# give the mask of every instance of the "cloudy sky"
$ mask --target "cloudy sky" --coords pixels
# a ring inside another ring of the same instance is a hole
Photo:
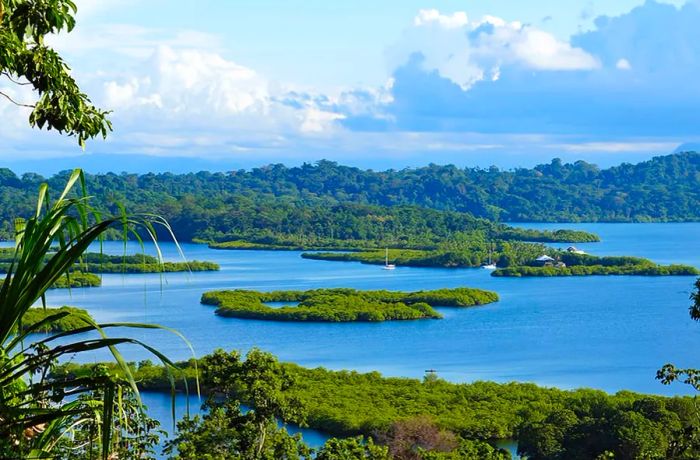
[[[71,156],[105,168],[120,169],[112,162],[120,155],[172,165],[213,163],[246,166],[275,162],[296,163],[326,158],[360,166],[389,167],[450,162],[462,165],[528,166],[557,156],[569,160],[580,158],[606,165],[673,152],[680,144],[700,141],[700,84],[700,1],[586,0],[549,1],[489,0],[411,0],[332,2],[325,0],[141,0],[81,0],[76,30],[50,41],[68,60],[79,83],[100,107],[112,109],[115,131],[106,142],[93,140],[84,154],[71,139],[28,129],[27,113],[0,100],[0,159],[7,163]],[[0,89],[26,102],[34,96],[0,79]]]

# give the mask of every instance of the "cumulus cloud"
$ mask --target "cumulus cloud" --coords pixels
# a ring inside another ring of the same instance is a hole
[[[139,77],[133,77],[123,84],[113,81],[106,83],[107,104],[116,108],[128,108],[132,106],[143,106],[157,109],[167,115],[177,116],[185,113],[195,117],[205,114],[234,115],[242,113],[265,113],[268,107],[269,96],[266,82],[253,70],[229,61],[214,53],[195,50],[176,50],[162,45],[142,66],[143,74]]]
[[[446,14],[432,10],[421,10],[415,18],[412,27],[405,32],[401,40],[390,50],[389,55],[396,67],[415,54],[423,55],[422,64],[427,72],[434,70],[442,77],[448,78],[466,90],[480,80],[497,80],[503,66],[515,66],[532,70],[587,70],[599,68],[600,64],[596,58],[585,51],[555,37],[549,33],[532,26],[527,26],[517,21],[508,22],[501,18],[487,15],[477,20],[470,20],[465,12]]]
[[[208,51],[187,49],[180,50],[161,45],[149,58],[138,64],[137,69],[129,73],[130,77],[106,81],[103,86],[105,106],[113,107],[116,131],[113,137],[118,144],[128,138],[129,143],[139,142],[153,154],[164,153],[171,149],[219,146],[221,151],[214,155],[234,151],[240,152],[256,148],[267,149],[295,143],[293,139],[306,137],[329,136],[341,129],[337,122],[346,116],[340,112],[341,100],[351,97],[340,95],[334,98],[303,92],[294,92],[272,83],[252,69]]]
[[[395,123],[390,129],[446,132],[463,131],[490,133],[538,133],[550,135],[584,135],[607,139],[648,135],[666,137],[665,142],[695,136],[700,122],[700,113],[695,108],[700,102],[700,88],[693,84],[700,66],[700,2],[688,3],[680,8],[650,1],[618,17],[597,17],[592,30],[572,36],[568,41],[560,40],[538,28],[491,17],[473,20],[466,15],[445,14],[432,10],[419,13],[411,27],[391,50],[394,65],[392,99],[385,109]],[[595,145],[605,147],[621,145],[605,141]],[[376,129],[386,129],[385,124],[378,123]]]
[[[696,2],[680,8],[651,1],[619,17],[598,17],[590,30],[563,40],[533,25],[493,16],[475,18],[464,12],[446,13],[434,9],[420,10],[396,43],[385,51],[390,69],[383,87],[350,87],[322,92],[303,86],[303,82],[281,82],[237,61],[218,37],[195,31],[150,29],[131,25],[99,24],[99,29],[79,29],[55,42],[60,51],[101,71],[75,72],[82,87],[100,105],[114,110],[115,132],[106,144],[90,144],[100,151],[162,155],[273,155],[344,155],[351,158],[376,156],[378,152],[389,157],[439,158],[440,152],[487,152],[486,158],[534,149],[547,152],[624,154],[648,149],[665,149],[678,141],[693,140],[700,122],[700,89],[691,84],[700,69],[700,8]],[[27,136],[26,120],[0,103],[0,134],[5,140]]]
[[[618,60],[616,64],[616,68],[622,70],[631,70],[631,68],[632,68],[630,63],[627,59],[623,58]]]
[[[468,17],[466,12],[456,12],[450,15],[441,14],[437,9],[429,9],[427,10],[420,10],[418,14],[414,19],[414,25],[419,27],[435,23],[439,24],[441,27],[450,28],[456,28],[465,26],[469,24]]]

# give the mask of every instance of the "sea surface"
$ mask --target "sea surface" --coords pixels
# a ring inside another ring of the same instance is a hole
[[[255,346],[302,366],[380,372],[388,376],[422,377],[426,369],[435,369],[440,377],[455,382],[482,380],[530,382],[563,388],[591,387],[613,392],[624,390],[670,395],[691,393],[685,385],[662,386],[655,378],[656,369],[669,362],[682,366],[698,366],[697,347],[700,342],[700,325],[689,320],[688,307],[695,277],[646,277],[612,276],[545,278],[495,278],[486,270],[397,267],[393,272],[360,263],[304,260],[298,252],[213,250],[199,244],[182,244],[186,259],[219,262],[222,271],[202,273],[103,275],[103,287],[51,291],[47,299],[52,306],[72,305],[87,309],[98,321],[152,322],[177,329],[190,341],[198,357],[218,348],[248,350]],[[214,308],[198,303],[203,291],[225,289],[271,290],[346,287],[361,289],[419,290],[464,286],[495,290],[501,301],[479,308],[441,309],[445,319],[374,323],[291,323],[215,317]],[[663,264],[682,263],[700,267],[700,223],[665,224],[516,224],[525,227],[545,229],[570,228],[597,232],[602,242],[575,245],[594,255],[630,255],[646,257]],[[187,359],[192,353],[179,337],[167,332],[134,331],[129,334],[153,345],[173,359]],[[145,399],[156,414],[165,415],[164,425],[170,425],[169,398],[150,394]],[[137,361],[149,357],[143,349],[128,347],[122,349],[126,359]],[[159,243],[168,261],[181,259],[173,243]],[[123,254],[123,243],[105,243],[105,253]],[[106,355],[97,354],[84,358],[91,362],[106,359]],[[138,244],[128,244],[128,252],[139,252]],[[155,249],[149,245],[146,252],[153,254]],[[311,443],[322,443],[322,436]]]

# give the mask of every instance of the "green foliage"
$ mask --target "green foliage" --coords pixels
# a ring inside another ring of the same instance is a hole
[[[266,293],[242,290],[206,292],[200,301],[204,304],[217,306],[216,314],[223,316],[281,321],[320,321],[329,322],[406,320],[428,318],[442,318],[432,307],[436,306],[466,307],[490,303],[498,300],[497,294],[489,291],[468,288],[446,289],[408,293],[388,291],[359,291],[340,287],[339,289],[321,289],[306,291],[275,291]],[[275,308],[265,305],[265,302],[299,302],[298,306],[289,306]]]
[[[167,371],[175,365],[159,351],[133,338],[109,338],[103,328],[124,327],[153,329],[159,326],[136,324],[95,324],[88,316],[81,316],[86,325],[44,337],[31,336],[33,332],[48,329],[74,314],[70,311],[58,311],[28,325],[24,320],[30,309],[40,299],[45,302],[46,291],[64,279],[90,245],[112,227],[121,226],[127,232],[135,225],[144,225],[151,229],[151,222],[133,218],[125,214],[105,219],[88,205],[82,172],[75,170],[58,199],[51,201],[46,183],[40,186],[35,213],[29,218],[15,220],[15,249],[0,288],[0,458],[45,458],[55,456],[60,451],[78,453],[89,445],[88,458],[98,451],[105,460],[112,452],[121,452],[126,459],[130,450],[140,457],[153,443],[149,433],[153,426],[147,417],[137,417],[142,412],[135,381],[116,347],[121,344],[134,344],[143,347],[160,359]],[[104,372],[95,372],[76,379],[69,376],[55,376],[51,371],[59,359],[102,349],[110,351],[123,374],[119,376]],[[136,397],[138,413],[134,415],[120,405],[131,396]],[[76,183],[80,183],[83,189],[80,198],[67,198]],[[96,330],[100,337],[91,339],[80,338],[79,334]]]
[[[211,262],[199,261],[175,262],[164,262],[155,257],[144,254],[120,255],[108,255],[100,253],[87,253],[82,258],[79,266],[84,271],[95,273],[148,273],[198,271],[218,271],[220,268],[218,264]]]
[[[311,233],[295,235],[272,230],[268,227],[229,236],[240,239],[212,242],[208,246],[213,249],[258,250],[348,250],[353,251],[383,249],[388,246],[397,249],[436,250],[446,246],[470,246],[473,251],[477,247],[482,254],[488,254],[488,237],[502,241],[559,242],[598,242],[599,236],[587,232],[568,230],[549,231],[525,229],[495,224],[460,213],[404,207],[395,208],[362,207],[346,204],[332,208],[310,209],[304,216],[307,222],[296,222],[302,226],[315,226]],[[319,236],[319,232],[328,232],[336,237]],[[353,212],[353,218],[348,218],[347,212]]]
[[[94,273],[151,273],[197,271],[216,271],[220,269],[218,264],[211,262],[194,261],[180,262],[164,262],[155,257],[146,254],[118,255],[109,255],[101,253],[84,253],[73,268],[73,273],[77,273],[79,280],[69,287],[80,287],[82,283],[87,286],[99,286],[99,279],[93,275],[83,276],[83,274]],[[14,259],[14,248],[0,248],[0,273],[6,273]],[[51,253],[45,257],[45,261],[49,260]],[[69,285],[69,281],[63,283]]]
[[[70,288],[93,287],[97,287],[101,285],[101,281],[100,277],[91,273],[71,272],[63,275],[57,279],[51,287],[54,288]]]
[[[545,230],[537,230],[514,227],[506,227],[497,233],[498,238],[505,240],[539,242],[599,242],[600,238],[596,235],[588,232],[575,230],[561,229],[553,231]]]
[[[390,262],[400,266],[425,267],[462,268],[478,267],[488,262],[489,258],[500,267],[507,267],[514,264],[522,264],[541,255],[547,248],[541,244],[512,241],[500,241],[490,245],[483,238],[462,236],[461,238],[453,238],[441,244],[439,249],[428,250],[406,249],[393,249],[389,251]],[[386,253],[383,249],[370,251],[358,251],[338,253],[320,252],[303,253],[301,257],[314,260],[337,261],[354,261],[367,264],[384,265]]]
[[[435,248],[442,242],[462,233],[480,233],[483,239],[535,241],[598,241],[597,236],[585,232],[524,230],[493,223],[467,209],[451,210],[425,203],[384,202],[375,186],[365,190],[373,196],[332,192],[338,184],[327,184],[327,188],[310,187],[300,175],[315,175],[316,168],[303,167],[299,172],[297,168],[285,169],[279,174],[267,176],[263,170],[225,174],[221,173],[122,175],[111,174],[88,176],[86,180],[99,207],[118,213],[117,201],[135,212],[152,213],[166,217],[181,239],[212,242],[214,248],[328,250],[394,247],[420,249]],[[3,170],[6,174],[5,180],[0,173],[0,199],[5,205],[0,211],[0,222],[5,222],[4,232],[0,232],[0,237],[11,238],[10,219],[31,212],[31,192],[41,178],[29,173],[18,177],[8,170]],[[48,180],[52,184],[65,180],[65,174],[60,173]],[[362,177],[343,179],[346,184],[351,180],[365,181]],[[337,174],[344,174],[345,168],[337,167]],[[376,173],[362,172],[369,177]],[[300,178],[305,184],[296,183]]]
[[[695,391],[700,391],[700,369],[686,368],[678,368],[671,364],[665,364],[657,373],[657,379],[667,386],[675,381],[680,381],[694,388]],[[700,278],[694,283],[695,289],[690,296],[692,303],[689,309],[689,313],[692,320],[700,322]]]
[[[610,275],[641,276],[691,276],[700,274],[700,271],[694,267],[683,265],[671,265],[667,266],[655,265],[651,266],[645,265],[609,266],[597,265],[590,266],[576,266],[559,268],[555,267],[533,267],[525,266],[500,269],[492,273],[492,276],[513,277],[538,277],[571,276]]]
[[[159,421],[153,419],[148,416],[143,405],[137,395],[126,385],[115,386],[115,397],[113,401],[112,413],[121,415],[114,420],[113,434],[115,438],[110,459],[125,459],[142,460],[159,458],[155,455],[158,449],[160,437],[166,434],[160,427]],[[95,437],[101,430],[99,420],[87,420],[80,427],[72,431],[72,439],[66,436],[58,441],[52,453],[53,457],[59,459],[91,460],[98,459],[102,455],[100,443],[93,442]],[[91,398],[104,398],[104,393],[96,392],[92,394],[79,396],[80,400],[89,403]],[[97,365],[94,376],[101,376],[101,368]]]
[[[548,251],[558,263],[543,266],[533,259],[527,260],[526,265],[503,268],[493,272],[492,276],[517,277],[526,277],[537,276],[541,277],[562,276],[618,275],[661,276],[691,276],[700,274],[700,270],[691,266],[674,264],[665,266],[654,263],[647,259],[637,257],[619,256],[598,257],[586,254],[577,254],[564,251]],[[558,262],[564,263],[559,267]]]
[[[618,397],[612,400],[595,397],[571,401],[566,408],[555,410],[541,420],[528,422],[523,425],[519,439],[519,452],[531,459],[562,459],[576,458],[593,460],[599,458],[640,459],[694,459],[700,454],[700,440],[697,421],[688,416],[689,407],[678,405],[679,401],[649,397],[640,397],[635,399]]]
[[[458,241],[453,240],[443,243],[441,249],[431,250],[394,249],[389,252],[390,262],[400,266],[458,268],[480,267],[490,259],[500,268],[492,273],[493,276],[510,277],[532,277],[607,275],[675,276],[688,276],[700,274],[700,270],[690,266],[677,264],[665,266],[656,264],[647,259],[627,256],[599,257],[586,254],[578,254],[552,249],[541,244],[512,241],[500,241],[489,246],[482,240],[465,238]],[[338,252],[311,252],[302,254],[303,258],[315,260],[334,261],[354,261],[367,264],[384,265],[386,253],[382,250]],[[535,259],[546,252],[566,266],[539,265]]]
[[[372,438],[365,438],[361,436],[341,439],[335,438],[328,439],[315,456],[315,460],[391,460],[386,447],[375,444]]]
[[[90,325],[94,323],[87,311],[74,307],[65,306],[58,308],[32,308],[28,310],[22,318],[21,329],[24,331],[30,329],[34,332],[60,332],[69,331]],[[35,327],[38,323],[58,313],[67,313],[67,315],[60,317],[60,319],[42,324]]]
[[[211,393],[204,406],[208,410],[204,415],[185,419],[178,423],[178,435],[166,446],[166,452],[176,459],[236,459],[259,460],[294,460],[309,459],[311,450],[302,443],[300,435],[290,436],[285,429],[277,426],[277,417],[291,422],[302,423],[304,415],[297,399],[289,394],[289,389],[294,381],[284,368],[270,355],[253,349],[243,361],[237,352],[227,353],[219,350],[201,360],[202,378],[207,381]],[[249,403],[251,410],[242,411],[241,402]]]
[[[518,442],[521,452],[533,460],[542,459],[651,458],[692,459],[700,457],[700,424],[694,399],[687,397],[670,398],[623,392],[612,395],[597,390],[583,389],[571,391],[540,387],[532,384],[480,382],[457,384],[438,379],[424,381],[404,378],[385,378],[376,372],[363,374],[350,371],[330,371],[322,368],[308,369],[292,364],[281,364],[273,372],[274,364],[256,377],[264,380],[257,404],[286,421],[285,416],[280,410],[269,410],[280,405],[265,403],[265,398],[289,398],[304,416],[292,412],[289,421],[303,419],[309,427],[338,436],[373,436],[377,442],[402,452],[417,453],[426,459],[491,458],[501,460],[509,458],[508,454],[486,443],[499,439],[512,439]],[[244,375],[238,355],[216,352],[208,365],[203,381],[212,394],[222,396],[218,402],[250,404],[252,399],[245,396],[253,377],[241,387],[238,375]],[[223,414],[215,426],[211,425],[200,440],[201,449],[213,449],[233,443],[237,437],[217,430],[236,422]],[[276,375],[282,371],[289,386],[282,392],[276,392]],[[155,366],[145,365],[135,372],[136,380],[140,379],[141,368],[150,376]],[[186,434],[193,431],[188,424],[180,427]],[[180,366],[192,373],[192,363]],[[233,406],[228,410],[235,414],[238,406]],[[148,384],[160,385],[151,379]],[[349,441],[346,448],[356,444]],[[450,432],[456,436],[450,441]]]
[[[106,117],[107,113],[94,107],[86,95],[82,93],[70,74],[70,70],[58,53],[46,45],[44,37],[64,31],[69,32],[75,27],[76,5],[70,0],[35,1],[27,0],[0,0],[0,76],[7,77],[8,83],[31,85],[32,89],[38,93],[38,100],[33,104],[18,103],[2,91],[0,95],[17,105],[33,108],[28,121],[33,125],[77,137],[79,144],[84,147],[86,140],[100,135],[104,138],[111,129],[111,124]]]
[[[484,226],[470,216],[505,222],[549,222],[606,221],[610,222],[699,221],[700,183],[700,153],[684,153],[655,158],[635,165],[625,164],[603,170],[584,162],[563,165],[559,160],[530,169],[502,170],[431,165],[421,168],[377,172],[342,166],[326,161],[289,168],[279,165],[226,173],[154,174],[110,174],[87,176],[87,183],[99,207],[117,214],[116,200],[133,212],[149,212],[166,217],[182,240],[234,241],[304,249],[319,248],[324,250],[363,248],[359,245],[334,246],[339,241],[371,241],[379,246],[418,248],[420,244],[446,239],[452,234]],[[31,173],[19,177],[4,169],[6,178],[0,175],[0,222],[6,223],[2,237],[12,238],[9,223],[15,216],[30,215],[34,191],[43,178]],[[495,239],[512,239],[511,231],[504,227],[490,235]],[[517,239],[528,241],[545,241],[528,230]],[[66,180],[66,173],[61,173],[47,180],[54,187]],[[569,235],[563,238],[589,241],[590,236]]]
[[[422,454],[421,459],[426,460],[511,460],[512,456],[507,450],[497,448],[486,442],[477,440],[461,440],[460,444],[455,450],[446,453],[438,452],[427,452]]]

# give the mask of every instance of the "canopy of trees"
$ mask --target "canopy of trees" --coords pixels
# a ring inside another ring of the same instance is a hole
[[[361,291],[345,288],[302,291],[283,291],[261,292],[241,290],[207,292],[202,295],[201,303],[217,306],[216,314],[231,317],[285,321],[307,321],[330,322],[404,320],[431,318],[441,318],[440,314],[431,307],[435,306],[466,307],[491,303],[499,300],[496,293],[478,289],[467,288],[445,289],[407,293],[394,291]],[[298,302],[298,306],[286,306],[279,308],[271,308],[264,302]]]
[[[144,254],[120,255],[109,255],[101,253],[85,253],[74,266],[72,277],[80,272],[84,274],[93,273],[149,273],[195,271],[216,271],[220,269],[218,264],[211,262],[196,261],[180,262],[168,262],[160,261],[155,257]],[[0,273],[6,273],[15,258],[15,248],[0,248]],[[52,253],[48,253],[44,260],[49,260]],[[88,277],[93,280],[96,278]]]
[[[81,309],[74,307],[64,306],[59,308],[42,308],[38,307],[29,309],[22,319],[21,329],[24,330],[32,329],[37,332],[59,332],[68,331],[87,326],[90,322],[94,322],[86,310]],[[53,322],[47,320],[58,313],[68,313]],[[44,322],[44,324],[39,325],[40,322]]]
[[[134,212],[154,212],[168,219],[181,240],[197,238],[220,241],[255,237],[306,236],[302,243],[314,238],[354,240],[384,240],[419,237],[426,231],[439,234],[438,227],[445,227],[449,231],[464,230],[466,219],[454,214],[435,215],[410,206],[468,213],[472,216],[504,221],[700,221],[700,153],[685,153],[656,158],[636,165],[626,164],[603,170],[582,161],[568,165],[554,159],[551,164],[511,171],[431,165],[423,168],[377,172],[342,166],[327,161],[290,168],[280,165],[227,173],[155,174],[107,174],[86,177],[88,186],[96,201],[117,211],[113,202],[118,201]],[[17,216],[31,213],[33,193],[44,178],[29,172],[20,177],[3,168],[0,172],[0,220],[7,223]],[[53,186],[65,182],[67,173],[60,173],[47,180]],[[384,207],[409,206],[389,211]]]
[[[556,259],[555,263],[543,266],[532,259],[528,260],[524,265],[502,268],[493,272],[492,276],[517,277],[523,277],[538,276],[542,277],[561,276],[614,275],[663,276],[694,276],[700,274],[700,270],[692,266],[684,265],[660,265],[644,258],[625,256],[615,256],[599,257],[587,254],[579,254],[562,251],[550,251],[549,255]]]
[[[568,391],[522,383],[497,384],[492,382],[450,383],[434,376],[423,380],[382,377],[378,372],[330,371],[322,368],[312,369],[270,361],[268,355],[263,355],[266,372],[285,377],[285,392],[272,394],[294,403],[297,410],[288,421],[304,422],[310,427],[338,436],[371,436],[377,443],[387,445],[396,458],[455,459],[507,459],[507,455],[485,443],[500,439],[512,439],[518,442],[520,452],[531,459],[560,460],[573,458],[587,460],[608,458],[631,459],[694,459],[700,457],[700,423],[693,398],[651,396],[622,391],[613,396],[597,390],[583,389]],[[220,395],[219,387],[228,385],[235,387],[236,376],[245,374],[226,371],[227,353],[218,351],[200,361],[200,368],[204,369],[202,383],[211,394]],[[168,376],[162,367],[144,363],[132,369],[143,388],[157,389],[167,387]],[[202,432],[200,423],[180,426],[189,436],[214,435],[214,423]],[[243,392],[226,393],[230,404],[237,402],[254,406],[250,397]],[[79,376],[90,371],[90,367],[70,364],[59,370]],[[456,449],[450,452],[409,450],[415,456],[402,456],[407,445],[445,451],[450,446]],[[180,366],[190,377],[195,370],[191,362]],[[217,423],[238,423],[235,418],[219,418]],[[268,377],[263,385],[278,385],[276,377]],[[219,369],[212,376],[207,369]],[[206,442],[198,445],[206,452]],[[220,406],[227,399],[218,398]],[[338,456],[329,458],[363,458]],[[334,441],[323,448],[331,449]],[[355,445],[349,440],[347,448]]]

